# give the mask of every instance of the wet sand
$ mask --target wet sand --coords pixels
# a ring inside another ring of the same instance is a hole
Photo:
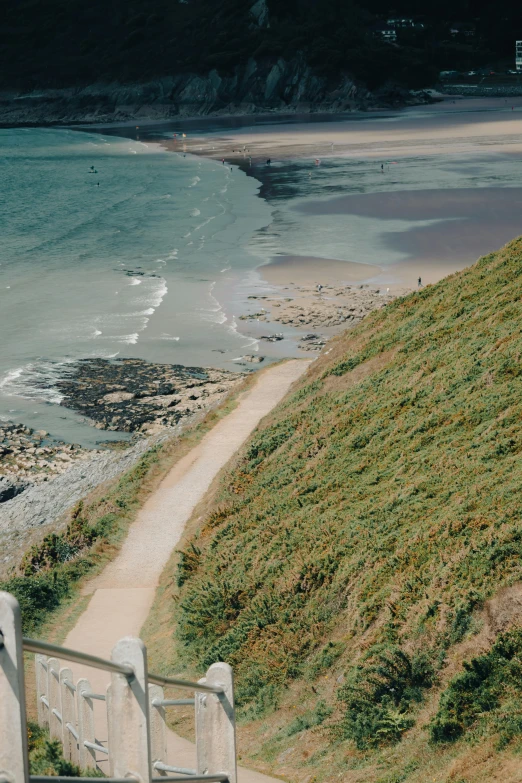
[[[498,248],[522,232],[522,98],[448,98],[440,103],[403,110],[321,118],[300,122],[295,118],[235,118],[228,118],[224,127],[200,120],[197,127],[183,121],[138,130],[143,139],[153,140],[176,153],[201,155],[224,161],[225,166],[237,166],[261,183],[260,194],[274,209],[273,223],[262,239],[268,261],[258,268],[259,277],[278,295],[284,286],[362,284],[391,290],[415,288],[419,276],[426,285],[473,263],[481,256]],[[133,136],[132,129],[117,131]]]
[[[363,281],[373,277],[381,270],[373,265],[342,261],[319,257],[290,255],[274,257],[269,264],[259,267],[259,271],[265,281],[276,286],[295,284],[315,284],[341,282],[352,283]]]

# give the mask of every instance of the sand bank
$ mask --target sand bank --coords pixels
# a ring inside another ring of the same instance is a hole
[[[341,261],[333,259],[305,256],[297,256],[279,256],[273,259],[269,264],[259,267],[259,272],[266,281],[272,285],[309,284],[330,284],[336,282],[354,283],[367,280],[373,277],[381,271],[378,267],[372,265]]]

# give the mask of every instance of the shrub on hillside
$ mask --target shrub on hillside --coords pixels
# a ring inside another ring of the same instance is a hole
[[[464,735],[467,730],[490,718],[488,730],[499,733],[499,745],[503,746],[516,736],[522,736],[522,697],[520,684],[522,680],[522,630],[519,629],[500,635],[489,652],[464,663],[464,671],[454,678],[441,696],[438,710],[430,725],[430,735],[433,742],[451,742]]]
[[[31,547],[22,560],[20,568],[26,576],[42,571],[51,569],[58,564],[71,560],[83,550],[91,546],[98,534],[96,528],[92,527],[82,515],[83,504],[81,500],[72,511],[71,518],[64,533],[58,534],[53,532],[44,537],[42,542]]]
[[[431,687],[435,679],[434,669],[426,653],[417,653],[411,657],[398,647],[373,650],[367,658],[367,663],[358,667],[353,671],[349,680],[340,690],[338,695],[346,709],[342,725],[342,732],[345,738],[353,740],[359,749],[363,749],[385,743],[398,741],[404,732],[414,725],[414,720],[409,713],[412,704],[422,702],[424,689]]]

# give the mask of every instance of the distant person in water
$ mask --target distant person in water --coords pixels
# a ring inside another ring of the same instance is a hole
[[[385,164],[381,163],[381,171],[384,172],[384,165]]]
[[[271,159],[269,158],[268,160],[267,158],[266,165],[270,165],[271,163]]]

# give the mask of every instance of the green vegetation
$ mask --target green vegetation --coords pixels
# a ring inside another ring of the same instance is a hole
[[[522,21],[522,10],[507,0],[491,4],[483,0],[452,2],[425,2],[421,8],[412,0],[343,0],[268,0],[270,26],[257,27],[250,12],[254,0],[191,0],[187,3],[156,0],[145,5],[137,0],[113,0],[109,9],[99,0],[84,3],[79,0],[22,0],[5,6],[0,33],[1,83],[4,88],[33,88],[91,84],[101,80],[138,81],[188,72],[206,73],[214,67],[224,76],[253,56],[269,67],[280,57],[302,56],[318,73],[336,80],[343,71],[354,75],[373,89],[392,79],[411,87],[429,86],[441,69],[468,68],[500,58],[514,59],[514,39]],[[420,15],[426,27],[399,31],[398,45],[390,45],[373,34],[374,25],[392,16]],[[472,39],[451,37],[450,26],[455,22],[472,22],[477,32]]]
[[[274,411],[250,439],[233,467],[225,473],[197,532],[183,547],[176,586],[173,572],[166,575],[174,601],[161,603],[176,644],[163,665],[202,671],[215,660],[227,660],[235,669],[238,707],[244,723],[276,713],[262,733],[267,758],[273,758],[284,737],[302,729],[322,738],[322,753],[342,754],[341,747],[352,748],[353,764],[368,765],[399,743],[422,748],[423,759],[403,757],[411,770],[397,780],[417,781],[428,760],[478,736],[491,738],[511,752],[522,746],[519,633],[499,637],[489,654],[477,657],[472,637],[487,621],[494,636],[494,618],[483,620],[482,607],[505,586],[514,591],[521,576],[522,535],[519,494],[522,477],[522,242],[521,238],[464,271],[392,303],[331,344],[331,351],[315,362],[303,385]],[[310,713],[321,699],[336,710],[315,725]],[[516,601],[506,603],[503,630],[516,620]],[[473,661],[447,685],[465,659]],[[298,713],[289,712],[302,696]]]
[[[87,508],[80,501],[72,511],[70,522],[63,533],[47,535],[40,544],[33,546],[24,557],[20,566],[20,574],[0,582],[0,588],[13,594],[19,602],[22,610],[22,625],[24,633],[34,633],[47,618],[48,614],[59,607],[62,601],[73,594],[75,583],[105,561],[107,549],[117,544],[124,534],[132,516],[140,505],[143,484],[154,465],[158,463],[160,447],[155,447],[143,455],[136,465],[119,479],[114,487]]]
[[[82,775],[86,777],[105,777],[102,773],[96,770],[83,771],[77,766],[66,760],[63,756],[61,743],[56,740],[52,741],[48,739],[47,733],[35,723],[29,721],[28,728],[28,742],[30,774],[44,776],[78,777]]]
[[[351,681],[340,689],[339,698],[346,706],[342,727],[342,734],[345,738],[354,740],[356,746],[360,749],[400,740],[403,733],[414,725],[415,721],[408,713],[412,704],[423,701],[423,690],[432,686],[434,679],[434,669],[427,653],[419,653],[412,659],[401,648],[392,648],[371,651],[370,655],[373,660],[369,665],[360,665],[351,671]]]
[[[431,737],[434,742],[448,742],[456,740],[472,727],[475,734],[480,737],[492,731],[498,735],[498,747],[503,748],[515,738],[522,736],[522,629],[518,629],[501,635],[488,653],[464,663],[464,671],[451,681],[441,697],[438,711],[430,726]]]
[[[177,460],[193,447],[216,422],[236,405],[236,393],[225,400],[223,404],[208,413],[202,421],[186,429],[180,436],[149,449],[132,468],[112,483],[102,494],[96,491],[90,499],[77,503],[70,513],[68,524],[63,532],[49,534],[27,551],[16,571],[8,578],[0,581],[0,589],[12,593],[20,603],[22,614],[22,627],[25,634],[35,633],[49,618],[50,614],[58,609],[65,600],[75,597],[79,583],[85,577],[94,575],[115,555],[131,522],[146,498]],[[248,377],[236,392],[240,392],[253,381]]]

